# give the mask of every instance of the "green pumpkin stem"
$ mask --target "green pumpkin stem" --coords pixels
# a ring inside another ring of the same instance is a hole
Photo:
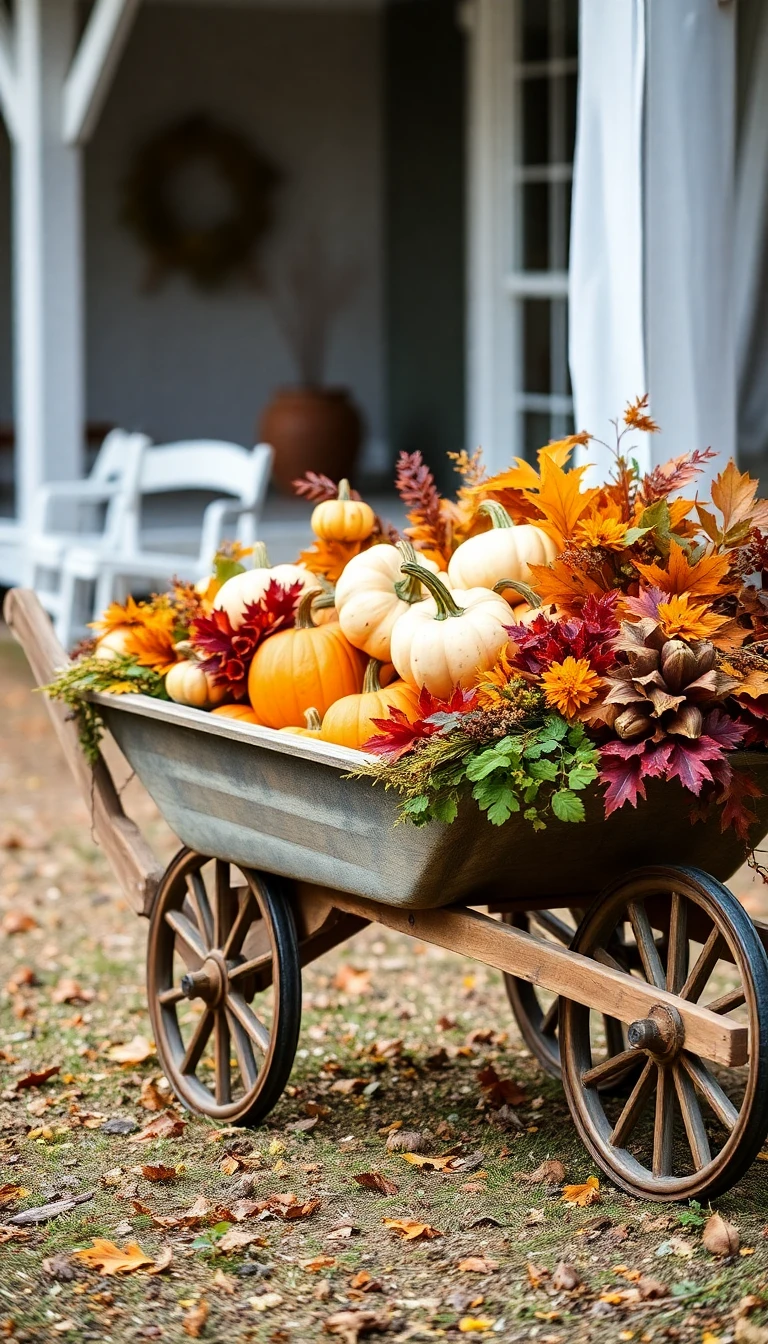
[[[504,507],[498,501],[488,500],[482,502],[478,509],[478,513],[484,513],[491,518],[492,529],[513,528],[515,524]]]
[[[422,599],[421,583],[415,578],[410,576],[395,582],[394,590],[400,600],[413,604]],[[406,538],[402,538],[396,545],[404,563],[413,564],[418,564],[417,552],[411,542]]]
[[[363,694],[377,693],[382,690],[380,679],[380,670],[383,665],[381,661],[371,657],[367,665],[365,673],[362,691]]]
[[[314,707],[310,707],[304,711],[305,729],[312,731],[320,731],[322,725],[322,721],[318,710]]]
[[[317,628],[312,618],[312,606],[315,599],[319,597],[323,596],[323,590],[318,588],[305,592],[300,599],[296,616],[295,627],[304,630]]]
[[[264,542],[260,541],[256,541],[253,546],[252,551],[252,569],[269,569],[271,566],[266,546]]]
[[[330,590],[321,589],[321,595],[312,603],[312,607],[319,610],[333,608],[335,605],[335,588],[331,587]]]
[[[401,567],[402,571],[418,579],[427,589],[435,601],[437,607],[436,620],[442,620],[452,617],[461,617],[464,613],[463,609],[457,604],[452,595],[440,579],[433,572],[418,564],[405,563]]]
[[[337,496],[338,500],[347,501],[351,500],[351,493],[349,480],[345,478],[339,481]]]
[[[493,591],[497,593],[501,594],[507,589],[511,588],[524,598],[532,608],[540,608],[542,604],[541,598],[530,586],[520,581],[514,580],[510,578],[505,578],[498,581],[494,586]]]

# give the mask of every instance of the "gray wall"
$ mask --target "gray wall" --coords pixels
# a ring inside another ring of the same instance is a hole
[[[296,380],[291,356],[266,302],[243,283],[203,295],[182,275],[169,276],[159,292],[144,293],[145,259],[133,237],[118,222],[120,185],[136,145],[184,115],[202,110],[246,134],[287,175],[278,195],[280,220],[271,249],[277,257],[309,228],[327,237],[336,253],[358,266],[362,277],[353,299],[334,329],[327,379],[351,387],[363,407],[374,438],[385,435],[383,399],[380,16],[376,14],[158,5],[142,7],[86,160],[88,417],[144,428],[157,439],[212,435],[248,442],[257,413],[275,385]]]

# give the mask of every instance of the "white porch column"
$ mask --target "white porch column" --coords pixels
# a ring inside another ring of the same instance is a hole
[[[570,347],[576,426],[606,437],[608,417],[620,414],[627,399],[646,391],[663,432],[641,445],[651,462],[710,445],[726,457],[734,452],[736,416],[735,355],[731,291],[735,92],[735,4],[729,0],[581,0],[580,83],[572,233]],[[582,455],[604,476],[609,458],[591,445]]]
[[[82,469],[84,427],[84,354],[82,244],[82,173],[80,149],[65,144],[62,135],[62,92],[75,45],[76,0],[21,0],[17,6],[15,39],[17,95],[16,133],[13,139],[13,268],[17,511],[21,520],[28,518],[34,493],[41,481],[77,477]]]

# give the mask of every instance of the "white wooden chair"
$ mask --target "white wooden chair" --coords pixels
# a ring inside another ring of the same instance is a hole
[[[269,482],[274,450],[264,443],[249,450],[234,444],[216,441],[190,441],[161,446],[143,446],[135,460],[133,472],[124,474],[116,543],[109,551],[102,545],[74,545],[67,550],[62,563],[61,599],[56,624],[59,639],[66,648],[74,636],[76,603],[83,585],[93,585],[93,612],[96,617],[115,599],[122,599],[132,587],[166,587],[173,576],[192,582],[210,573],[214,555],[224,539],[236,539],[248,546],[255,540]],[[180,537],[167,510],[163,515],[163,527],[155,529],[154,546],[148,548],[141,518],[147,500],[153,496],[169,496],[169,510],[180,497],[193,492],[220,496],[204,506],[201,523],[192,529],[181,529],[181,540],[190,543],[189,549],[173,549]]]
[[[125,497],[124,482],[129,477],[133,489],[142,451],[152,442],[146,434],[115,428],[106,435],[88,477],[83,479],[48,482],[38,488],[24,545],[23,560],[25,586],[34,588],[48,613],[58,619],[62,604],[61,580],[64,557],[74,547],[80,545],[103,549],[108,553],[119,545],[124,516]]]

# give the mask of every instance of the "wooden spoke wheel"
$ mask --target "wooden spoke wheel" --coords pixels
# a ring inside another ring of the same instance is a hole
[[[545,1071],[553,1077],[561,1078],[559,1035],[559,999],[557,995],[505,972],[504,980],[507,996],[524,1042]],[[580,910],[554,909],[553,910],[504,912],[501,919],[512,926],[567,947],[571,946],[581,914]],[[601,1052],[607,1059],[626,1049],[626,1040],[622,1023],[605,1015],[599,1018],[595,1015],[596,1020],[591,1024],[593,1053],[597,1056]],[[638,1067],[637,1061],[630,1061],[626,1070],[610,1077],[602,1087],[612,1091],[625,1091]],[[630,969],[631,950],[614,946],[614,950],[625,969]]]
[[[659,867],[640,870],[605,890],[580,925],[572,949],[609,966],[619,965],[610,950],[614,940],[636,948],[639,965],[631,972],[651,984],[725,1016],[748,1029],[748,1061],[743,1067],[725,1068],[707,1062],[686,1048],[683,1022],[675,1009],[661,1004],[627,1028],[627,1048],[598,1061],[592,1055],[590,1028],[591,1008],[560,999],[559,1033],[564,1087],[577,1130],[594,1159],[613,1182],[631,1194],[662,1201],[712,1198],[730,1187],[745,1173],[764,1143],[768,1122],[768,960],[751,920],[733,895],[712,877],[696,869]],[[636,1057],[641,1059],[642,1069],[628,1098],[611,1097],[598,1089]]]
[[[183,849],[171,863],[161,882],[151,916],[148,945],[147,982],[150,1011],[160,1063],[178,1099],[193,1112],[221,1121],[257,1124],[277,1102],[288,1079],[295,1056],[301,1020],[301,973],[293,915],[276,879]]]

